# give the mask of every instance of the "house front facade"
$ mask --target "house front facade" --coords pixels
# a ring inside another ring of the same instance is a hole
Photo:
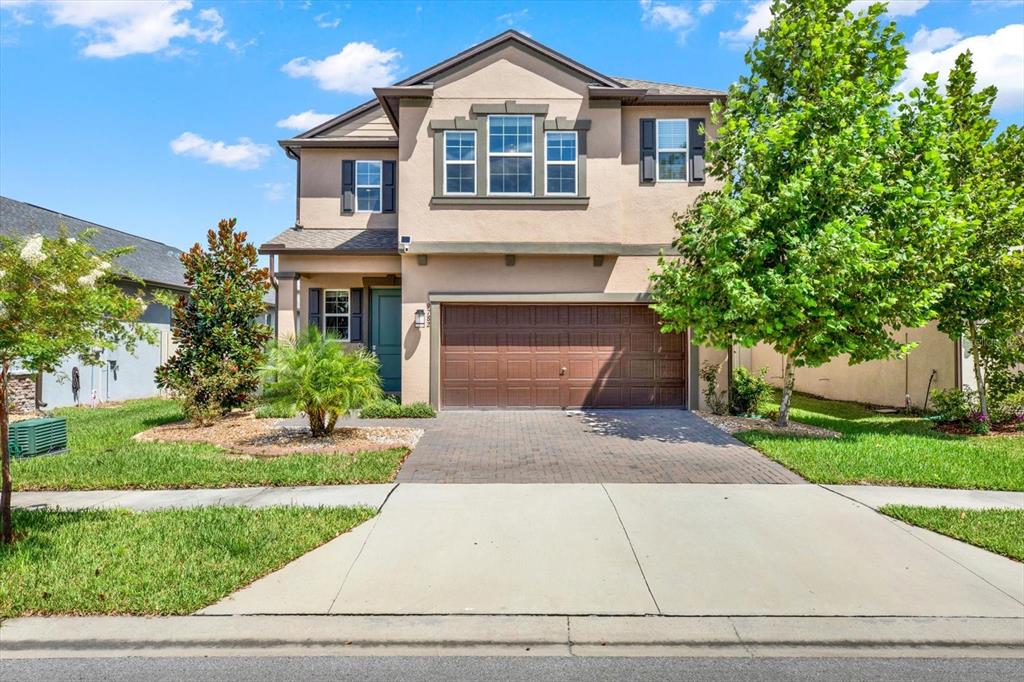
[[[714,182],[704,174],[705,135],[714,136],[709,107],[724,92],[606,76],[511,30],[391,86],[375,88],[376,98],[280,145],[297,164],[296,224],[261,246],[276,278],[278,335],[285,338],[313,326],[370,349],[380,358],[384,389],[401,395],[403,402],[427,401],[442,409],[498,409],[594,407],[696,407],[698,349],[683,335],[662,333],[649,304],[650,276],[661,251],[671,252],[673,213],[683,211]]]

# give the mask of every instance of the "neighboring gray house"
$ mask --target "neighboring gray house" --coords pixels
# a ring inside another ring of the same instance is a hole
[[[170,329],[171,313],[167,306],[154,302],[147,307],[142,320],[158,330],[159,338],[155,344],[141,343],[132,354],[120,347],[112,350],[98,350],[100,365],[87,365],[78,357],[67,357],[57,372],[44,374],[39,380],[29,374],[22,374],[14,393],[21,398],[14,407],[24,410],[36,407],[61,407],[75,404],[71,378],[73,369],[78,368],[79,382],[78,401],[88,405],[94,397],[97,402],[154,396],[160,393],[154,382],[154,370],[168,358],[173,351]],[[0,234],[11,236],[25,236],[38,233],[48,237],[56,237],[62,224],[72,236],[88,229],[97,230],[91,241],[100,251],[129,246],[135,250],[118,258],[118,266],[143,282],[145,291],[160,289],[175,292],[188,291],[183,279],[184,269],[180,261],[181,249],[6,197],[0,197]],[[140,288],[138,282],[126,280],[125,287],[134,292]],[[24,385],[30,382],[34,385],[34,392]]]

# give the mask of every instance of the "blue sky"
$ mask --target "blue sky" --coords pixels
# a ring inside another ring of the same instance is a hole
[[[317,121],[317,115],[337,114],[370,98],[369,87],[396,81],[511,27],[607,74],[725,89],[743,70],[743,51],[769,16],[766,1],[654,0],[611,2],[284,2],[171,0],[131,3],[0,0],[0,193],[186,248],[222,217],[235,216],[258,244],[294,223],[294,167],[275,142]],[[1024,1],[905,0],[891,4],[890,13],[906,36],[911,52],[907,84],[926,71],[944,70],[965,46],[973,50],[982,80],[1001,87],[996,114],[1003,124],[1024,124]]]

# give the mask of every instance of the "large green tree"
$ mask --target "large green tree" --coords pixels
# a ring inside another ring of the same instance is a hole
[[[197,243],[181,257],[189,292],[178,298],[173,310],[173,333],[177,346],[175,355],[155,372],[158,386],[172,389],[184,399],[186,410],[191,418],[202,422],[213,412],[222,412],[246,403],[258,387],[264,347],[272,334],[271,328],[259,321],[266,309],[263,298],[269,287],[268,270],[258,267],[257,250],[246,240],[247,232],[235,232],[236,219],[220,220],[217,230],[208,230],[206,251]]]
[[[128,276],[117,272],[116,258],[130,249],[99,252],[89,243],[94,231],[85,231],[72,238],[64,232],[55,240],[37,234],[21,239],[0,236],[0,451],[2,458],[2,493],[0,497],[0,537],[4,543],[12,543],[11,508],[12,485],[10,468],[8,395],[10,374],[17,366],[37,372],[53,370],[68,355],[80,355],[83,363],[96,362],[93,351],[123,344],[130,351],[139,339],[154,340],[153,332],[137,321],[144,308],[142,297],[132,295],[115,282]]]
[[[998,122],[991,117],[991,109],[997,93],[993,85],[978,90],[971,54],[967,52],[959,56],[949,76],[947,87],[950,120],[947,152],[951,198],[951,218],[961,225],[963,238],[960,243],[950,275],[950,286],[938,304],[939,329],[956,338],[969,340],[982,415],[987,419],[989,412],[989,377],[992,373],[1004,381],[1015,365],[1024,361],[1024,154],[1024,129],[1011,125],[996,138],[991,139]]]
[[[933,317],[933,307],[944,291],[949,233],[945,219],[946,170],[941,154],[945,120],[944,103],[933,76],[905,97],[894,90],[907,62],[901,35],[893,23],[881,24],[882,3],[856,15],[846,10],[847,0],[773,1],[771,26],[761,32],[745,56],[750,71],[729,88],[727,103],[712,108],[712,121],[720,126],[708,146],[708,171],[722,188],[705,193],[686,213],[676,216],[678,257],[664,258],[653,278],[654,307],[672,331],[692,330],[695,342],[722,348],[765,342],[786,358],[779,423],[786,425],[797,365],[815,366],[846,353],[851,363],[898,356],[910,350],[892,335],[901,326],[918,326]]]

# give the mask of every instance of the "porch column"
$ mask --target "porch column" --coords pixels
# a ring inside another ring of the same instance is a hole
[[[277,322],[277,339],[297,336],[298,293],[300,278],[299,272],[278,272],[276,276],[278,280],[276,308]]]

